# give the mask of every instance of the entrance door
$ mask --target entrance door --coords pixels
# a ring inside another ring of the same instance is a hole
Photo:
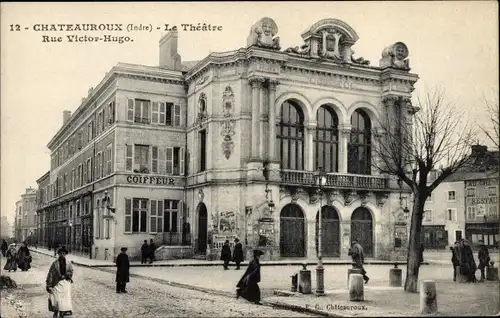
[[[369,257],[373,256],[373,225],[371,213],[364,207],[356,208],[351,217],[351,242],[356,239],[362,247],[364,252],[364,255]]]
[[[456,231],[455,234],[455,241],[460,241],[462,238],[462,231]]]
[[[340,257],[340,226],[339,217],[337,211],[333,207],[329,206],[323,206],[322,211],[322,248],[322,256],[327,257]],[[316,219],[316,252],[318,253],[319,215],[317,212]]]
[[[280,253],[281,257],[305,257],[305,224],[304,215],[300,207],[295,204],[288,204],[282,209],[280,217]]]
[[[207,246],[208,222],[207,209],[205,204],[204,203],[200,203],[198,210],[198,237],[197,252],[200,253],[206,253]]]

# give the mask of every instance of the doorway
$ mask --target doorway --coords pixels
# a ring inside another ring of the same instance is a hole
[[[460,241],[462,238],[462,232],[461,230],[457,230],[455,233],[455,241]]]
[[[204,203],[200,203],[198,207],[198,225],[197,229],[198,234],[197,249],[197,253],[203,254],[206,253],[207,248],[208,222],[208,218],[206,205]]]

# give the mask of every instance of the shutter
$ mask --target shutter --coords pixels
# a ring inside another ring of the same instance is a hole
[[[152,123],[155,124],[159,123],[159,106],[158,102],[152,102],[152,119]]]
[[[180,176],[184,176],[185,160],[185,153],[184,148],[180,148],[180,156],[179,154],[180,160],[180,165],[179,163],[180,169]]]
[[[157,146],[153,146],[152,149],[152,173],[158,173],[158,148]]]
[[[134,122],[134,99],[129,99],[131,98],[127,99],[127,121],[132,122]]]
[[[159,166],[158,173],[164,175],[166,172],[166,167],[165,154],[166,150],[163,148],[161,147],[157,150],[159,150],[159,154],[158,155],[159,159],[158,162]]]
[[[166,106],[165,102],[160,102],[159,107],[159,124],[165,125],[166,115]]]
[[[125,198],[125,205],[124,224],[124,233],[131,233],[132,231],[132,212],[131,199]]]
[[[133,145],[126,145],[126,171],[132,171],[133,169]]]
[[[153,234],[157,233],[157,201],[155,200],[150,200],[150,224],[150,228],[149,232]]]
[[[181,125],[180,109],[180,105],[175,105],[174,108],[174,121],[173,126],[175,126],[177,127]]]
[[[158,200],[157,220],[157,231],[160,232],[164,232],[164,221],[163,223],[164,217],[164,213],[163,200]]]
[[[103,126],[106,127],[108,126],[108,122],[109,122],[108,118],[109,114],[109,107],[107,107],[103,106]]]
[[[168,175],[172,175],[173,173],[173,148],[171,147],[167,147],[166,150],[166,174]]]

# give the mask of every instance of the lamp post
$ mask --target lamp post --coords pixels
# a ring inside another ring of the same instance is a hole
[[[320,208],[318,214],[318,262],[316,270],[317,280],[317,285],[316,292],[317,296],[321,296],[325,295],[324,290],[324,270],[322,260],[322,202],[323,188],[326,183],[326,176],[324,171],[320,166],[316,172],[315,171],[314,178],[315,184],[318,188],[317,187],[317,192],[320,197]]]

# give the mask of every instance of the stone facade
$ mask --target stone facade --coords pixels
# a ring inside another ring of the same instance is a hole
[[[158,258],[191,257],[194,253],[204,258],[218,259],[221,245],[227,239],[239,238],[249,253],[257,247],[265,252],[264,259],[292,257],[316,258],[316,214],[322,205],[324,212],[323,253],[325,257],[346,257],[352,239],[359,239],[371,257],[394,259],[405,255],[406,223],[396,179],[378,173],[370,164],[377,159],[370,150],[380,137],[377,132],[378,119],[388,113],[401,114],[401,125],[411,124],[411,115],[415,110],[409,101],[418,76],[409,72],[408,47],[399,41],[383,50],[380,66],[369,66],[370,62],[354,56],[353,47],[358,39],[356,32],[342,20],[322,19],[302,34],[304,44],[281,50],[278,26],[271,18],[262,18],[250,28],[246,48],[224,53],[212,53],[199,62],[183,63],[177,51],[177,32],[170,33],[160,40],[160,68],[119,63],[113,68],[67,120],[49,144],[53,154],[50,183],[60,182],[61,176],[80,168],[79,158],[91,163],[84,182],[53,194],[45,211],[52,208],[75,212],[75,206],[92,220],[89,246],[93,258],[110,258],[126,245],[132,255],[138,256],[141,240],[152,239],[164,247],[157,251]],[[59,156],[60,149],[84,127],[91,127],[81,147]],[[328,165],[320,193],[314,181],[314,172],[324,164]],[[83,215],[61,212],[57,220],[63,222],[79,222]],[[319,131],[331,134],[318,145]],[[90,232],[79,228],[80,233],[69,234],[70,238]],[[328,123],[318,114],[330,114]],[[182,242],[171,238],[182,233]]]

